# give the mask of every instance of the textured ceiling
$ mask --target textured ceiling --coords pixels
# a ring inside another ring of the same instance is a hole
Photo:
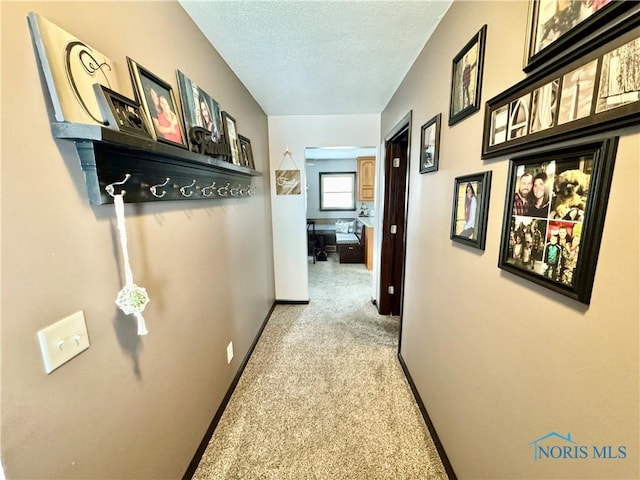
[[[268,115],[376,114],[381,113],[450,5],[451,0],[381,1],[198,1],[180,0],[181,5],[247,88]]]

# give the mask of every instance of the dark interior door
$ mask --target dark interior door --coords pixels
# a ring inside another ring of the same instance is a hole
[[[405,242],[406,212],[408,192],[408,167],[410,136],[410,116],[403,125],[401,121],[400,129],[389,137],[385,144],[385,183],[383,223],[383,230],[381,248],[380,292],[378,309],[380,314],[391,315],[401,315],[402,307],[405,255]]]

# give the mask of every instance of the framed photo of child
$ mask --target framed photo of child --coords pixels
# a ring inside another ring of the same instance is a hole
[[[480,109],[480,102],[483,71],[487,25],[484,25],[453,59],[449,118],[448,125],[452,126]]]

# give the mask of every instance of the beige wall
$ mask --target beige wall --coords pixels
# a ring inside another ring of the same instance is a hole
[[[558,478],[638,478],[639,392],[639,199],[638,195],[640,136],[638,127],[623,131],[618,152],[591,304],[587,307],[498,269],[497,264],[508,164],[507,157],[484,162],[480,158],[484,109],[452,127],[447,127],[451,60],[484,23],[489,24],[482,101],[486,101],[524,78],[521,70],[528,2],[457,2],[453,4],[382,115],[383,137],[409,110],[413,110],[411,169],[402,354],[458,477],[473,479]],[[482,252],[449,241],[453,178],[492,169],[493,173],[486,250]],[[579,445],[626,445],[627,458],[623,460],[550,460],[534,462],[531,441],[552,431],[571,435]],[[419,176],[420,125],[441,111],[443,115],[442,141],[439,172]]]
[[[70,141],[55,141],[50,133],[47,94],[40,79],[26,21],[28,11],[37,12],[115,60],[124,94],[132,95],[125,59],[128,55],[176,87],[176,67],[198,83],[237,119],[239,131],[251,139],[258,171],[268,172],[267,117],[176,2],[2,2],[2,460],[8,478],[179,478],[184,473],[243,358],[275,298],[268,174],[253,180],[258,192],[253,198],[136,204],[126,206],[130,256],[135,282],[147,288],[152,301],[144,312],[150,332],[147,337],[137,337],[133,319],[118,312],[113,301],[124,280],[112,206],[90,206],[79,161]],[[85,311],[91,348],[48,376],[44,373],[36,331],[78,310]],[[235,359],[228,366],[225,352],[228,341],[234,341]]]

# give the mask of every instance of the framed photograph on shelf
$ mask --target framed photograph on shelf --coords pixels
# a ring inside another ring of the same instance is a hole
[[[507,271],[586,304],[590,301],[617,148],[618,138],[614,137],[596,142],[562,148],[515,158],[510,161],[498,267]]]
[[[586,53],[595,40],[603,40],[607,41],[615,37],[608,38],[609,34],[629,18],[628,12],[636,2],[628,1],[601,0],[597,1],[569,0],[559,2],[555,0],[530,0],[528,25],[524,63],[524,72],[530,72],[536,68],[571,52],[578,56]]]
[[[481,250],[485,249],[486,233],[490,193],[492,171],[478,173],[455,178],[450,238],[455,242],[462,243]]]
[[[637,123],[640,118],[640,26],[635,27],[611,42],[596,49],[587,55],[551,73],[534,74],[488,101],[485,110],[482,155],[483,159],[509,154],[624,127]],[[636,19],[640,25],[640,15]]]
[[[223,110],[222,117],[224,134],[225,138],[231,149],[231,162],[237,165],[241,165],[240,149],[238,141],[238,137],[236,120],[230,115]]]
[[[132,78],[137,101],[141,104],[148,118],[149,123],[153,128],[158,141],[166,143],[183,148],[187,148],[187,144],[180,118],[180,112],[170,84],[164,81],[127,56],[129,70]]]
[[[96,83],[94,86],[94,90],[102,116],[105,120],[108,128],[132,135],[151,140],[155,140],[145,114],[140,105],[140,104],[100,84]]]
[[[480,102],[487,26],[485,24],[478,32],[464,47],[452,61],[452,77],[449,119],[448,123],[450,127],[480,109]]]
[[[238,135],[240,150],[241,165],[255,170],[255,167],[251,145],[250,141],[248,138],[241,135]]]
[[[197,136],[191,135],[191,128],[198,127],[205,129],[207,139],[215,144],[220,144],[222,140],[223,132],[219,107],[218,103],[207,93],[179,70],[176,71],[179,93],[181,101],[185,127],[191,150],[195,151],[200,153],[203,149],[201,147],[202,140]]]
[[[440,139],[441,123],[441,115],[440,113],[425,123],[421,128],[421,146],[420,169],[420,173],[434,172],[438,170],[439,162]]]

